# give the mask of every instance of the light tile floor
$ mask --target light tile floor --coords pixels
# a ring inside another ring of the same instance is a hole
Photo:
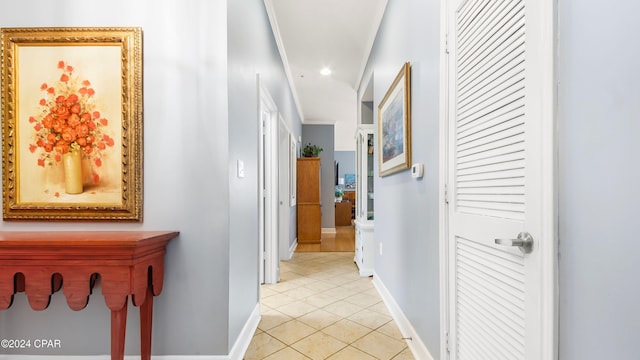
[[[354,252],[317,252],[313,253],[295,253],[291,261],[281,261],[281,283],[261,286],[261,321],[245,356],[246,360],[266,359],[270,360],[325,359],[338,360],[343,359],[366,360],[371,359],[386,360],[390,359],[397,360],[414,359],[397,327],[373,285],[371,278],[361,278],[353,261]]]

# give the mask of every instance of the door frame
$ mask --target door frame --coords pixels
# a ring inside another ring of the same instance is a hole
[[[542,184],[542,207],[543,211],[542,238],[549,239],[539,249],[542,261],[542,273],[540,274],[545,292],[542,296],[541,305],[542,348],[541,353],[543,359],[558,359],[558,310],[559,296],[558,273],[558,200],[557,177],[558,178],[556,121],[557,105],[557,78],[555,64],[557,49],[557,0],[532,0],[540,2],[540,13],[534,14],[540,17],[532,20],[541,22],[543,30],[538,34],[531,35],[537,37],[536,43],[546,45],[534,49],[541,54],[542,61],[540,65],[541,74],[539,80],[546,92],[538,95],[541,99],[539,111],[542,120],[541,137],[543,142],[540,166]],[[448,151],[449,123],[449,40],[449,13],[452,0],[441,0],[440,29],[440,42],[439,151],[439,247],[440,295],[440,359],[450,359],[449,346],[450,296],[449,292],[450,278],[449,246],[448,189],[449,155]]]
[[[279,236],[278,245],[279,259],[284,260],[290,260],[292,256],[289,241],[291,236],[290,227],[290,221],[291,210],[295,202],[295,195],[292,195],[292,191],[295,187],[295,161],[292,162],[292,143],[293,135],[289,127],[280,113],[279,116],[278,140],[279,162],[278,178],[279,190]],[[295,157],[295,149],[293,153]]]
[[[278,234],[279,219],[278,208],[278,122],[278,110],[268,90],[264,85],[258,73],[257,77],[258,97],[259,106],[258,111],[259,154],[258,197],[259,219],[259,282],[270,284],[277,283],[279,279]],[[270,115],[263,121],[262,115],[264,111]]]

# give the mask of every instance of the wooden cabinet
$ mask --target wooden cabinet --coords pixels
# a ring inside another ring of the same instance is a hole
[[[343,196],[343,200],[349,201],[351,205],[351,208],[350,213],[351,219],[355,219],[356,205],[356,191],[351,190],[351,191],[348,190],[344,192]]]
[[[298,239],[299,243],[321,243],[321,207],[320,166],[320,158],[315,158],[301,158],[297,159],[297,217]]]
[[[350,226],[352,217],[351,216],[352,212],[351,211],[352,206],[350,201],[345,201],[335,202],[335,226]]]

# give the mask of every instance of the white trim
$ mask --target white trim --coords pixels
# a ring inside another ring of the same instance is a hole
[[[239,359],[243,359],[244,356],[253,338],[255,332],[261,319],[260,310],[260,303],[257,303],[254,309],[233,346],[229,354],[228,359],[232,360]]]
[[[362,277],[373,277],[374,275],[374,271],[369,268],[366,268],[362,267],[364,268],[359,268],[359,276]],[[358,264],[358,260],[354,261]]]
[[[258,207],[259,211],[259,248],[260,283],[266,283],[273,284],[278,282],[279,271],[278,236],[279,223],[278,176],[279,156],[278,130],[279,123],[277,107],[269,91],[261,80],[261,75],[256,74],[259,104],[258,102],[259,152]],[[268,113],[268,118],[263,122],[263,113]]]
[[[290,246],[289,251],[289,255],[288,259],[283,259],[286,260],[290,260],[293,256],[298,245],[298,240],[299,239],[295,238],[294,243]]]
[[[325,234],[336,234],[336,228],[322,228],[321,232]]]
[[[300,121],[304,123],[304,116],[300,102],[297,93],[294,80],[288,59],[280,32],[272,0],[264,0],[266,10],[277,47],[279,51],[285,72],[291,90],[291,94],[293,98]]]
[[[555,66],[557,50],[557,0],[545,0],[540,3],[540,19],[542,23],[541,44],[551,44],[542,48],[541,76],[542,88],[541,102],[542,124],[541,128],[542,138],[546,145],[542,147],[541,161],[542,191],[542,213],[547,215],[542,217],[542,235],[547,241],[548,246],[539,248],[542,253],[541,280],[544,291],[541,301],[541,329],[542,333],[541,350],[542,357],[546,359],[558,359],[559,297],[558,263],[557,259],[558,249],[558,170],[557,122],[557,75]]]
[[[447,335],[449,332],[449,312],[448,273],[447,269],[449,265],[448,258],[449,260],[447,238],[448,240],[448,208],[446,202],[445,192],[447,188],[448,164],[447,165],[448,153],[448,138],[447,134],[448,120],[448,78],[449,74],[447,46],[448,20],[448,16],[449,0],[441,0],[440,27],[440,89],[439,100],[440,104],[439,119],[440,124],[439,129],[439,182],[438,186],[439,230],[439,244],[440,300],[440,359],[447,360],[451,357],[448,350]]]
[[[374,271],[373,280],[373,284],[375,287],[398,327],[409,348],[416,359],[425,360],[434,360],[426,346],[417,333],[404,313],[391,294],[382,282],[379,277]]]

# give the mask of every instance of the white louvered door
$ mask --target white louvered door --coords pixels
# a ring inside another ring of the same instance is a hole
[[[543,180],[540,175],[540,163],[546,141],[542,140],[540,99],[544,91],[540,73],[543,52],[539,51],[538,29],[542,26],[538,12],[539,0],[451,0],[448,9],[448,80],[449,98],[447,131],[448,135],[448,204],[449,352],[450,359],[471,360],[531,360],[544,358],[542,349],[544,320],[541,314],[545,290],[541,275],[542,267],[540,245],[543,240]],[[496,239],[514,239],[522,232],[530,233],[534,240],[532,250],[525,254],[519,247],[496,243]]]

